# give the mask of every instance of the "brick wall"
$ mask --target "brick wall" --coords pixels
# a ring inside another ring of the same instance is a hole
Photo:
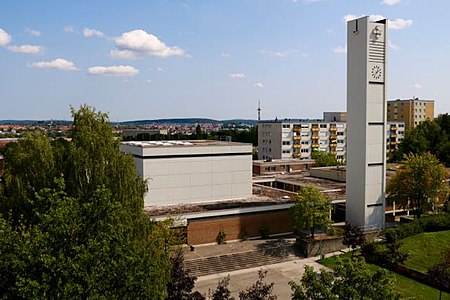
[[[188,243],[192,245],[196,245],[216,242],[217,235],[222,228],[226,234],[226,240],[235,240],[240,239],[241,228],[245,227],[249,238],[260,236],[260,228],[265,224],[269,227],[269,234],[289,233],[293,231],[292,222],[292,218],[288,210],[280,210],[278,211],[228,216],[191,220],[188,221],[187,230],[187,235]]]

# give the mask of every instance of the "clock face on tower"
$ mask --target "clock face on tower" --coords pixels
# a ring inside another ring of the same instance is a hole
[[[376,80],[378,81],[382,79],[382,68],[380,66],[376,65],[372,66],[370,74],[372,79]]]

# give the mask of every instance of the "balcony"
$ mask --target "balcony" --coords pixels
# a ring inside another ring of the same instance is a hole
[[[293,147],[294,149],[298,149],[301,148],[301,144],[294,144]]]
[[[330,140],[336,140],[337,139],[337,135],[335,134],[331,134],[329,137]]]
[[[294,136],[293,139],[295,141],[297,141],[301,140],[301,136],[299,134],[298,136]]]
[[[337,131],[337,127],[331,127],[328,129],[332,132],[336,132]]]
[[[397,136],[397,134],[392,134],[391,132],[390,137],[391,138],[396,138]]]
[[[311,128],[312,132],[317,132],[321,129],[318,127],[313,127]]]
[[[317,135],[314,135],[310,138],[314,140],[318,140],[321,138]]]

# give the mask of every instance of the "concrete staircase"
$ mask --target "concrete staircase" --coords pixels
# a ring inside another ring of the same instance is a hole
[[[198,277],[212,274],[223,273],[244,269],[258,267],[292,260],[298,258],[293,243],[284,241],[279,243],[270,243],[267,245],[261,245],[256,249],[242,252],[219,255],[185,260],[185,268],[191,270],[192,274]]]

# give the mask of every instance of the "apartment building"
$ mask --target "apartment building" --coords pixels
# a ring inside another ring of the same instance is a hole
[[[388,101],[387,106],[387,120],[394,122],[404,122],[406,129],[413,128],[425,120],[429,120],[434,118],[434,100],[421,100],[417,98],[413,97],[412,99],[400,100],[400,99]]]
[[[258,122],[258,159],[288,159],[292,158],[307,159],[311,159],[312,151],[317,150],[333,153],[339,159],[345,159],[345,145],[346,123],[342,122],[325,122],[322,120],[298,120],[284,119],[286,120],[264,121]]]
[[[346,122],[329,122],[319,119],[312,120],[308,119],[302,120],[285,119],[283,120],[274,120],[260,121],[258,124],[258,160],[277,159],[311,159],[314,150],[329,152],[335,155],[337,159],[343,160],[346,159],[346,138],[347,126]],[[403,122],[388,122],[387,131],[387,150],[392,151],[396,149],[399,143],[403,140],[405,125]]]

